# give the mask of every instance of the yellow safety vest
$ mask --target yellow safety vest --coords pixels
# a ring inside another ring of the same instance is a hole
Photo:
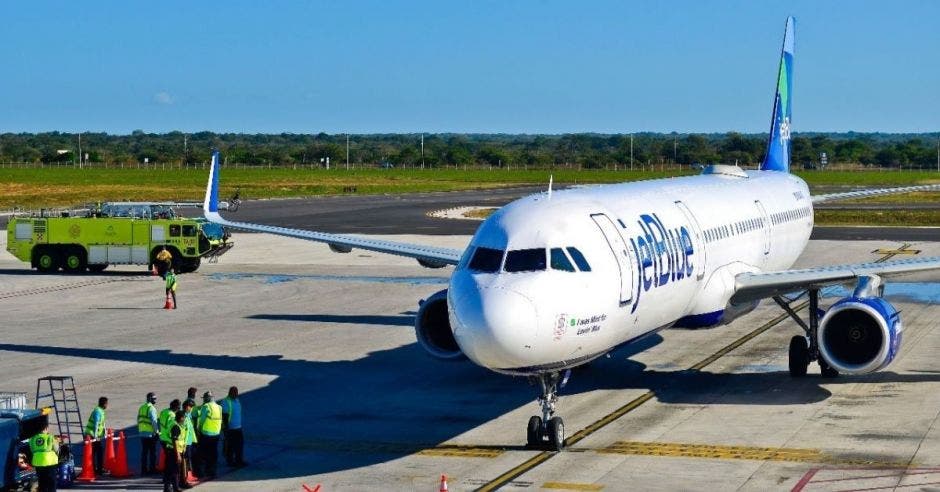
[[[148,402],[139,407],[137,420],[138,428],[138,432],[143,435],[149,436],[153,434],[154,430],[151,418],[151,411],[155,411],[154,405]]]
[[[58,464],[58,456],[54,449],[55,445],[55,441],[53,437],[47,433],[41,433],[34,436],[29,439],[29,445],[32,456],[31,464],[35,467],[43,467],[54,466]]]
[[[160,440],[166,443],[170,443],[170,429],[175,420],[175,412],[169,408],[162,410],[158,418],[158,422],[160,426]]]
[[[168,426],[168,429],[178,428],[179,432],[178,436],[174,442],[170,443],[170,439],[172,439],[172,431],[167,431],[168,438],[165,444],[167,449],[174,449],[178,452],[181,453],[185,452],[186,445],[185,442],[185,438],[186,432],[184,428],[174,421],[171,426]]]
[[[221,407],[216,403],[211,401],[203,405],[203,414],[200,419],[200,429],[201,433],[210,436],[216,436],[220,434],[222,426],[222,412]]]
[[[85,429],[85,435],[89,435],[94,439],[99,439],[104,438],[106,426],[106,414],[103,408],[96,406],[89,418],[88,422]],[[97,427],[93,427],[96,419],[97,414],[99,417]]]

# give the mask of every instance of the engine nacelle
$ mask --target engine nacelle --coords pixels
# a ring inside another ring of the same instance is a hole
[[[447,290],[445,289],[434,294],[421,304],[415,319],[416,336],[419,343],[428,353],[437,358],[444,359],[457,359],[464,356],[454,337],[450,324],[447,301]]]
[[[853,296],[840,300],[830,308],[820,322],[818,330],[818,344],[821,355],[830,366],[845,374],[866,374],[886,367],[899,352],[903,329],[899,313],[895,307],[881,297],[857,297]]]

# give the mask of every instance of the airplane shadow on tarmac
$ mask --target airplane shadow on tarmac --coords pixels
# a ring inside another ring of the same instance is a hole
[[[446,362],[430,359],[415,342],[391,349],[372,352],[358,360],[323,361],[287,360],[278,355],[258,356],[176,353],[165,350],[140,351],[42,346],[21,344],[0,344],[0,351],[5,351],[121,361],[277,376],[267,386],[243,393],[248,460],[252,465],[232,478],[253,480],[287,478],[352,469],[390,461],[450,440],[525,405],[536,414],[535,387],[526,387],[523,379],[501,376],[468,362]],[[686,370],[652,370],[628,357],[663,342],[659,335],[653,335],[575,371],[561,395],[559,415],[565,416],[565,396],[603,389],[642,389],[654,391],[658,400],[665,403],[784,405],[818,402],[832,395],[822,385],[865,382],[878,383],[940,382],[940,373],[901,374],[886,372],[857,377],[791,379],[784,371],[726,374]],[[525,419],[495,447],[507,449],[523,447]],[[129,461],[133,466],[138,462],[138,446],[133,444]],[[264,315],[267,319],[282,320],[278,315]],[[297,465],[288,467],[285,460]]]

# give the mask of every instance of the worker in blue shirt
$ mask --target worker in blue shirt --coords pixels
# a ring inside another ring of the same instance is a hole
[[[229,390],[227,397],[220,401],[222,411],[224,435],[225,440],[223,450],[228,466],[241,467],[246,465],[243,459],[243,450],[244,440],[242,428],[242,412],[241,403],[238,397],[238,387],[232,386]]]

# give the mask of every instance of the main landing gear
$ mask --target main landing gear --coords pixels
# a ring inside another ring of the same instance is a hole
[[[547,444],[550,449],[560,451],[564,446],[564,423],[561,417],[553,416],[555,411],[555,405],[558,399],[557,390],[565,385],[570,375],[570,370],[566,370],[562,378],[562,373],[556,372],[541,374],[532,378],[537,381],[541,389],[541,395],[538,399],[541,406],[542,416],[532,416],[529,420],[527,428],[527,443],[529,447],[541,447]]]
[[[818,336],[819,318],[822,313],[818,305],[818,289],[811,289],[807,291],[809,298],[809,324],[805,323],[791,307],[801,296],[794,299],[787,299],[781,296],[773,296],[774,301],[795,321],[804,329],[805,336],[795,336],[790,340],[789,351],[789,374],[795,378],[804,377],[811,362],[817,362],[820,367],[821,375],[826,378],[833,378],[839,375],[838,371],[830,366],[820,355],[818,343]]]

